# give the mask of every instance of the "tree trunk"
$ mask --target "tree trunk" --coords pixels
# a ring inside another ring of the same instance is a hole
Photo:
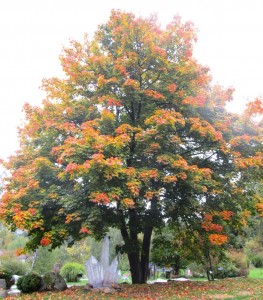
[[[139,252],[135,253],[129,253],[128,256],[130,266],[130,270],[132,279],[132,284],[142,284],[142,273],[140,260],[139,256]]]
[[[129,223],[126,225],[125,220],[121,210],[120,209],[118,213],[121,218],[121,232],[125,245],[128,256],[130,266],[130,270],[133,284],[142,284],[146,283],[149,275],[149,258],[151,238],[153,229],[152,220],[150,220],[150,224],[144,230],[143,234],[143,239],[142,248],[140,248],[138,237],[138,226],[137,213],[135,209],[129,209]],[[155,210],[156,201],[151,201],[151,214]],[[153,218],[153,216],[150,217]]]
[[[31,273],[33,271],[35,264],[38,254],[38,250],[35,250],[32,261],[31,268]]]
[[[143,284],[147,282],[147,280],[149,269],[149,261],[150,245],[152,232],[153,228],[149,227],[145,228],[142,246],[141,250],[139,244],[138,236],[134,227],[132,229],[130,226],[130,235],[127,231],[123,225],[121,232],[122,236],[124,240],[127,251],[130,268],[132,279],[132,284]]]
[[[142,248],[141,257],[141,261],[142,279],[142,283],[146,283],[149,276],[149,259],[150,247],[151,237],[153,229],[153,227],[146,227],[144,233]]]
[[[132,283],[135,284],[145,284],[147,281],[149,274],[149,262],[150,244],[152,232],[152,227],[149,227],[145,229],[142,247],[141,252],[141,260],[140,257],[140,251],[139,247],[138,240],[134,240],[130,242],[133,246],[130,253],[128,253],[128,257],[129,261],[131,274],[132,278]]]
[[[207,256],[208,262],[208,266],[206,271],[207,275],[208,281],[214,281],[214,274],[213,270],[212,263],[209,250],[208,251]]]
[[[173,264],[174,268],[174,273],[175,275],[179,275],[180,271],[180,257],[179,255],[175,255],[174,260],[174,266]]]

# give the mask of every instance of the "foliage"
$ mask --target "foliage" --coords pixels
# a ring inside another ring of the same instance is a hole
[[[254,256],[251,261],[253,265],[257,268],[262,268],[263,266],[263,250],[262,252]]]
[[[75,282],[79,281],[78,274],[85,274],[85,269],[82,264],[76,263],[71,263],[71,262],[63,265],[61,270],[60,273],[66,280],[68,282]]]
[[[245,248],[245,252],[249,261],[257,268],[262,268],[263,266],[263,247],[262,243],[259,239],[258,237],[255,238],[250,240],[246,242]]]
[[[79,263],[84,265],[85,261],[90,257],[90,251],[91,247],[88,242],[87,239],[83,239],[83,240],[75,242],[73,246],[65,248],[67,257],[67,260],[71,262],[79,262]]]
[[[199,278],[200,278],[206,277],[206,271],[204,265],[196,263],[197,262],[193,262],[189,264],[188,264],[187,268],[191,271],[192,277]]]
[[[118,269],[122,271],[126,271],[130,270],[130,268],[128,258],[126,253],[118,255]]]
[[[28,241],[28,237],[22,236],[24,235],[13,235],[13,240],[12,238],[11,244],[10,242],[7,246],[7,250],[16,250],[16,249],[25,247],[25,246]]]
[[[7,245],[11,243],[14,236],[9,230],[2,225],[2,223],[0,223],[0,237],[1,235],[0,241],[0,245],[1,249],[6,249]]]
[[[209,275],[216,265],[224,259],[225,257],[224,253],[226,249],[225,245],[218,244],[210,242],[211,234],[207,232],[206,228],[211,222],[211,217],[207,222],[207,215],[205,215],[203,221],[201,218],[197,219],[188,220],[188,224],[182,220],[181,220],[175,224],[165,226],[164,228],[155,235],[152,245],[152,260],[159,265],[168,266],[172,266],[176,274],[179,274],[180,268],[186,268],[186,266],[190,269],[194,276],[201,277],[206,273],[209,280],[213,280],[213,276]],[[220,226],[218,223],[216,226]]]
[[[48,272],[52,271],[55,263],[64,263],[68,258],[66,251],[64,246],[61,247],[56,249],[51,250],[50,246],[46,247],[39,247],[37,251],[37,254],[35,262],[33,269],[34,272],[40,275],[42,275]]]
[[[41,277],[38,275],[34,273],[30,273],[26,275],[19,278],[17,282],[17,288],[23,293],[31,293],[35,292],[39,290],[41,285]]]
[[[231,250],[227,252],[227,257],[239,270],[239,276],[244,276],[248,275],[248,263],[246,257],[244,253],[244,251]]]
[[[215,277],[221,278],[224,277],[232,277],[247,276],[249,273],[248,264],[244,252],[235,250],[231,250],[226,253],[226,257],[225,261],[217,265],[214,269],[215,273]]]
[[[8,270],[12,275],[17,275],[21,276],[27,274],[29,270],[29,265],[25,262],[23,262],[17,259],[13,258],[11,259],[10,259],[2,261],[1,266],[4,270]]]
[[[112,11],[109,21],[99,26],[92,41],[85,40],[83,44],[73,41],[61,56],[61,62],[65,75],[63,79],[54,78],[43,80],[43,87],[47,95],[40,108],[25,104],[26,119],[20,130],[20,150],[4,164],[10,173],[0,206],[0,216],[13,230],[17,227],[28,231],[30,239],[25,250],[32,250],[40,246],[58,247],[66,241],[77,241],[92,233],[98,240],[112,227],[120,229],[124,242],[120,250],[128,255],[133,283],[146,283],[151,236],[154,229],[162,227],[165,220],[173,223],[184,220],[188,227],[200,225],[206,233],[206,241],[212,245],[221,246],[229,240],[227,227],[231,225],[238,229],[244,225],[249,214],[263,211],[263,203],[257,192],[248,182],[262,179],[262,124],[253,117],[262,114],[262,99],[249,103],[242,117],[226,111],[226,103],[232,99],[233,88],[225,89],[217,85],[212,86],[208,68],[202,66],[192,57],[193,47],[196,40],[196,31],[190,21],[184,24],[178,16],[165,28],[161,28],[156,18],[136,18],[134,14]]]
[[[14,283],[13,275],[8,269],[4,269],[1,265],[0,270],[0,279],[5,279],[6,283],[7,290],[8,288],[9,290]]]
[[[151,261],[160,266],[171,267],[174,269],[176,274],[179,274],[179,268],[185,268],[187,264],[186,253],[184,248],[182,244],[182,234],[180,238],[177,232],[168,229],[166,226],[161,232],[156,233],[153,239],[151,253]],[[182,231],[179,232],[182,233]]]

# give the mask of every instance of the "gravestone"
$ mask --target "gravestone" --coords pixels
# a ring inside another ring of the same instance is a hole
[[[60,272],[62,265],[59,263],[55,263],[57,264],[54,264],[53,268],[53,272],[56,273],[60,273]]]
[[[101,253],[100,262],[93,256],[88,260],[87,260],[85,265],[89,284],[93,286],[93,288],[110,287],[117,284],[120,277],[120,273],[118,270],[118,262],[116,256],[112,261],[110,265],[109,260],[109,237],[104,237],[102,244],[102,249]]]
[[[5,279],[0,279],[0,298],[4,298],[7,297],[6,283]]]

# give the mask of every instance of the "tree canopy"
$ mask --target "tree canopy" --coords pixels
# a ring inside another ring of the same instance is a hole
[[[159,25],[156,17],[143,18],[119,11],[113,11],[107,23],[100,25],[92,40],[85,39],[84,43],[72,41],[70,46],[64,49],[60,59],[65,75],[63,79],[55,78],[43,80],[43,88],[46,92],[46,97],[41,106],[35,107],[25,103],[24,110],[27,118],[20,129],[20,150],[4,164],[10,173],[0,206],[0,217],[12,228],[27,229],[30,240],[26,249],[34,249],[40,245],[56,247],[66,242],[71,243],[91,234],[100,239],[111,226],[120,229],[125,244],[122,250],[128,254],[133,283],[142,283],[146,281],[150,242],[153,230],[168,222],[190,224],[198,224],[209,233],[209,239],[212,244],[222,245],[228,238],[224,229],[229,222],[237,228],[244,223],[250,212],[257,209],[263,211],[263,203],[249,182],[262,179],[262,124],[253,117],[262,114],[262,102],[260,98],[250,103],[242,116],[228,112],[225,105],[232,99],[233,89],[212,85],[208,68],[200,65],[192,55],[193,46],[196,40],[196,30],[190,22],[184,23],[177,16],[164,28]]]

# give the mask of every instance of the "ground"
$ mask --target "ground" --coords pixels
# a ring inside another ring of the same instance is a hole
[[[194,281],[183,282],[171,281],[167,283],[161,283],[142,285],[131,285],[125,284],[121,285],[121,291],[115,294],[100,294],[84,290],[84,287],[72,287],[63,292],[58,292],[36,293],[28,295],[16,296],[10,296],[5,299],[8,300],[50,300],[55,300],[63,299],[61,300],[100,299],[114,299],[118,300],[123,299],[145,299],[149,300],[154,299],[171,299],[176,300],[178,299],[191,300],[226,299],[245,300],[254,300],[263,299],[263,279],[241,278],[235,278],[233,279],[223,279],[212,282]]]

